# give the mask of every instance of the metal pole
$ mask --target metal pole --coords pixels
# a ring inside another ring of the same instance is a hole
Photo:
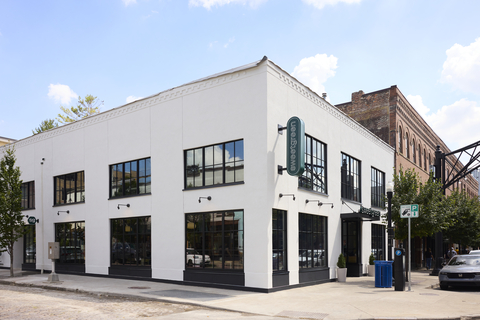
[[[388,190],[387,194],[388,204],[388,223],[387,227],[388,237],[388,261],[392,261],[393,260],[392,253],[393,232],[392,223],[391,201],[393,192]]]
[[[411,226],[410,222],[411,218],[409,215],[408,220],[408,268],[409,266],[408,274],[409,272],[408,279],[408,283],[409,287],[408,291],[411,291],[411,280],[412,282],[411,275],[411,235]]]

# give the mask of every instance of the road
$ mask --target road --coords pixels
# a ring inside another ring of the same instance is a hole
[[[230,319],[263,320],[276,319],[271,317],[203,308],[195,306],[180,304],[172,304],[161,302],[109,297],[104,295],[103,296],[36,288],[4,285],[0,285],[0,319],[4,320],[33,319],[70,319],[78,320],[121,319],[184,319]]]

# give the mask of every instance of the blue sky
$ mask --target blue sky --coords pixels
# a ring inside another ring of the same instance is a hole
[[[336,104],[350,101],[352,92],[360,91],[370,92],[396,85],[452,150],[480,140],[480,1],[406,0],[170,0],[44,0],[40,1],[0,0],[0,136],[16,139],[27,137],[44,119],[55,119],[61,107],[73,105],[77,97],[91,94],[104,101],[103,111],[120,106],[135,98],[144,97],[212,74],[259,60],[265,55],[285,70],[319,93],[327,92],[330,103]]]

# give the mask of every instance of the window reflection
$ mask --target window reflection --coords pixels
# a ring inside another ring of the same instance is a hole
[[[72,173],[58,176],[54,177],[55,204],[68,204],[72,203],[85,202],[85,180],[84,171],[79,171],[81,172]]]
[[[242,182],[244,178],[243,140],[236,141],[193,149],[185,151],[185,188],[191,188],[229,183],[238,182]]]
[[[215,269],[226,269],[239,270],[243,269],[243,211],[224,211],[220,212],[191,214],[186,214],[186,268],[192,268]]]
[[[85,264],[85,222],[70,222],[68,223],[59,223],[55,224],[55,241],[60,243],[60,257],[56,262],[63,264]]]
[[[151,166],[150,158],[143,159],[112,165],[110,167],[110,198],[141,194],[147,194],[151,193],[151,171],[150,164]]]
[[[327,218],[322,216],[313,215],[309,214],[299,213],[299,268],[308,268],[327,267]]]
[[[111,219],[111,230],[112,234],[111,243],[111,265],[124,266],[151,266],[151,217],[141,217],[137,218],[115,219]]]

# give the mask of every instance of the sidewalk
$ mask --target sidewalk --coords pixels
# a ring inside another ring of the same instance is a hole
[[[63,290],[108,296],[118,296],[195,305],[222,310],[226,310],[295,319],[463,319],[480,319],[480,289],[442,290],[438,289],[438,277],[431,276],[425,271],[412,272],[412,291],[408,292],[408,282],[404,292],[396,291],[392,288],[376,288],[374,277],[347,278],[347,283],[334,282],[271,293],[260,293],[170,284],[154,282],[59,274],[60,283],[48,283],[48,274],[15,272],[19,275],[13,278],[8,277],[10,270],[0,269],[0,284],[5,284],[40,287],[48,289]]]

